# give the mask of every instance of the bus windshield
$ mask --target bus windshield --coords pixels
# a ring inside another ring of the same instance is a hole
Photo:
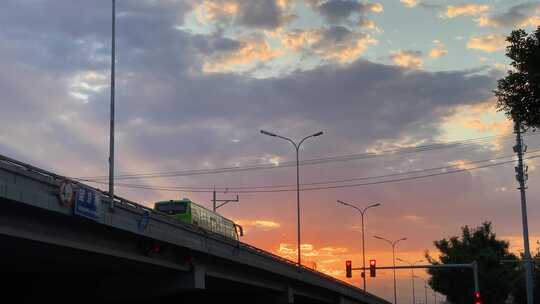
[[[155,207],[157,209],[156,210],[169,214],[182,214],[186,213],[187,208],[186,203],[180,202],[168,202],[166,203],[157,203]]]

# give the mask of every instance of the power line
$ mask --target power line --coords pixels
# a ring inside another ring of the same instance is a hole
[[[446,166],[413,170],[403,172],[373,176],[351,178],[308,183],[301,184],[301,186],[309,186],[340,183],[366,180],[377,179],[423,173],[426,172],[436,171],[452,169],[456,168],[455,164],[454,165]],[[280,188],[294,187],[297,185],[289,184],[285,184],[281,185],[273,185],[251,186],[235,186],[237,187],[229,186],[216,187],[214,186],[163,186],[161,187],[187,190],[205,190],[216,189],[221,191],[236,190],[257,189]],[[507,155],[499,157],[473,161],[468,161],[467,165],[482,163],[508,158],[513,158],[515,155]],[[531,153],[539,152],[540,149],[528,151]],[[88,182],[95,182],[92,180],[81,180]]]
[[[387,180],[354,184],[327,186],[303,188],[300,191],[313,191],[356,187],[374,185],[421,179],[431,177],[446,175],[486,168],[500,166],[516,162],[516,160],[511,160],[494,164],[490,164],[467,168],[460,168],[449,171],[435,173],[416,176],[406,177]],[[207,190],[194,190],[172,187],[156,187],[141,185],[122,183],[118,183],[117,185],[122,187],[140,189],[163,191],[176,192],[206,193],[210,193],[213,191]],[[235,193],[266,193],[287,192],[296,191],[296,189],[275,189],[271,190],[247,190],[235,191]],[[523,159],[531,159],[540,158],[540,155],[536,155]],[[104,182],[92,181],[93,183],[104,184]]]
[[[302,161],[301,160],[300,165],[311,165],[322,164],[332,162],[339,162],[390,156],[402,154],[407,154],[444,149],[453,148],[463,146],[476,145],[488,142],[496,138],[505,139],[512,138],[512,134],[506,135],[476,138],[465,140],[411,147],[385,150],[378,152],[371,152],[327,157]],[[260,164],[244,166],[227,167],[211,169],[196,169],[186,170],[166,171],[150,173],[141,173],[121,175],[117,175],[115,179],[120,180],[153,178],[176,177],[198,175],[215,174],[247,171],[282,168],[295,166],[296,162],[289,161],[281,163],[277,165],[271,164]],[[78,177],[73,179],[85,181],[97,181],[106,179],[106,176],[92,176],[90,177]]]

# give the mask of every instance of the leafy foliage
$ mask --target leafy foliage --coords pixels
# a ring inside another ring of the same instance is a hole
[[[522,29],[512,31],[511,35],[506,39],[509,44],[506,55],[512,60],[511,64],[513,70],[508,71],[508,75],[504,78],[498,81],[497,89],[493,91],[498,99],[497,108],[500,111],[504,111],[507,116],[512,119],[523,128],[535,130],[540,127],[540,27],[534,32],[529,35]]]
[[[486,222],[472,230],[468,226],[462,227],[462,237],[457,236],[433,242],[440,252],[438,261],[426,251],[426,257],[431,264],[439,264],[471,263],[475,260],[478,264],[480,289],[484,303],[504,303],[511,291],[517,275],[515,264],[511,261],[517,261],[517,257],[509,252],[509,245],[506,241],[498,240],[492,230],[491,223]],[[429,282],[431,288],[440,293],[446,295],[448,300],[452,303],[472,303],[474,288],[474,282],[472,273],[470,269],[431,269],[427,272],[432,276]],[[500,263],[504,261],[509,263]]]

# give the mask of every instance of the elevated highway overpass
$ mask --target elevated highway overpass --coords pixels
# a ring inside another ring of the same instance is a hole
[[[119,197],[115,197],[113,210],[107,193],[76,181],[0,155],[0,268],[12,278],[6,288],[7,292],[29,301],[42,300],[47,297],[73,299],[124,301],[170,301],[179,302],[206,299],[251,303],[337,303],[387,304],[385,300],[334,278],[306,267],[297,267],[293,262],[252,246],[176,220],[142,205]],[[68,195],[70,188],[74,190],[75,196]]]

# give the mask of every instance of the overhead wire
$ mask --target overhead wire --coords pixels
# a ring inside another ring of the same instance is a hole
[[[411,170],[406,172],[402,172],[375,176],[361,177],[342,179],[327,181],[306,183],[302,183],[301,186],[306,186],[326,184],[331,184],[364,180],[377,179],[399,176],[406,175],[415,174],[432,171],[451,169],[457,167],[454,165],[445,166],[432,168]],[[281,185],[273,185],[251,186],[184,186],[163,186],[166,187],[171,187],[188,190],[216,190],[220,191],[227,190],[235,190],[256,189],[279,188],[292,187],[297,185],[295,184],[283,184]],[[515,155],[507,155],[488,159],[471,161],[467,162],[467,165],[487,162],[513,157]],[[539,152],[540,148],[536,150],[530,150],[529,153]],[[94,182],[91,180],[82,179],[81,181]]]
[[[420,172],[428,172],[438,170],[446,170],[450,167],[454,168],[453,170],[413,176],[369,182],[353,184],[313,187],[304,187],[299,190],[304,191],[312,191],[345,188],[392,183],[419,179],[444,175],[452,174],[486,168],[500,166],[516,162],[518,160],[512,159],[514,160],[500,162],[492,164],[488,164],[474,167],[462,168],[456,168],[456,166],[452,166],[426,169],[420,170],[414,170],[407,172],[385,175],[387,176],[364,177],[358,179],[378,179],[392,176],[410,174],[416,174]],[[177,192],[206,193],[212,192],[214,190],[207,190],[193,189],[170,186],[151,186],[123,183],[115,184],[121,187],[151,190]],[[248,190],[232,191],[236,193],[265,193],[288,192],[296,191],[296,189],[280,189],[262,190],[251,188]],[[491,159],[471,162],[464,164],[466,165],[474,163],[478,163],[492,161],[510,157],[508,156]],[[540,158],[540,155],[532,155],[523,159],[531,159]],[[91,181],[89,182],[100,184],[106,184],[105,182],[95,181]],[[331,182],[324,182],[324,184],[333,183]],[[535,150],[534,152],[540,151],[540,150]],[[533,151],[528,152],[533,154]],[[306,184],[301,185],[306,186]]]
[[[350,161],[370,158],[390,156],[445,149],[463,146],[476,145],[488,142],[496,138],[501,139],[512,138],[512,133],[507,135],[493,136],[469,139],[444,143],[437,143],[428,145],[382,150],[384,151],[333,156],[301,161],[299,165],[313,165],[334,162]],[[197,175],[212,174],[249,171],[256,170],[272,169],[297,166],[295,161],[289,161],[278,164],[259,164],[243,166],[228,167],[209,169],[197,169],[183,170],[165,171],[149,173],[142,173],[128,174],[115,176],[116,180],[138,179],[176,177]],[[88,177],[76,177],[73,179],[84,181],[98,181],[108,179],[108,176],[90,176]]]

